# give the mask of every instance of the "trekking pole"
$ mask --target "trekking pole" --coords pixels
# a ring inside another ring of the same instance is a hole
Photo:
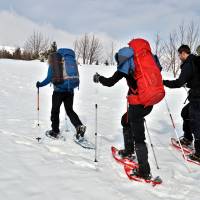
[[[37,109],[38,119],[38,123],[37,124],[39,128],[40,124],[40,120],[39,122],[40,118],[40,112],[39,114],[40,108],[39,95],[39,89],[38,87],[37,94]]]
[[[149,131],[149,129],[148,129],[146,120],[144,120],[145,124],[145,125],[149,139],[149,140],[152,150],[155,162],[157,169],[160,169],[158,165],[157,159],[156,156],[154,149],[154,145],[152,143]]]
[[[40,127],[40,115],[39,111],[40,113],[40,108],[39,95],[39,89],[38,87],[37,94],[37,116],[38,114],[37,125],[39,129]],[[39,143],[42,138],[38,136],[36,139]],[[40,133],[40,128],[39,131]]]
[[[97,138],[98,140],[97,136],[98,138],[97,133],[97,127],[98,129],[97,124],[97,111],[98,107],[96,103],[95,105],[95,157],[94,162],[98,162],[97,157]]]
[[[187,162],[187,159],[183,149],[183,147],[180,141],[176,128],[172,115],[167,101],[165,97],[165,103],[170,117],[174,131],[176,136],[181,149],[182,154],[186,164],[188,171],[191,172],[191,168],[190,170],[189,166]]]

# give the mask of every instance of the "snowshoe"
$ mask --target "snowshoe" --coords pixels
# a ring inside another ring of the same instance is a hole
[[[77,135],[75,134],[73,139],[75,143],[86,149],[95,149],[95,145],[91,142],[86,139],[85,137],[80,137],[82,136],[78,137],[78,138],[77,140]]]
[[[191,154],[193,151],[194,150],[191,143],[190,142],[190,145],[186,145],[184,144],[189,144],[189,143],[184,142],[183,143],[183,139],[181,139],[182,142],[181,142],[183,149],[183,150],[185,154]],[[171,140],[172,146],[176,148],[177,150],[182,151],[179,143],[175,138],[171,138]]]
[[[119,152],[119,151],[121,151],[116,148],[112,146],[111,149],[112,155],[115,160],[119,163],[123,165],[127,165],[131,167],[134,167],[138,165],[136,161],[136,157],[132,155],[130,159],[130,157],[122,157]]]
[[[153,186],[155,186],[162,183],[162,179],[158,176],[154,178],[153,178],[151,174],[144,175],[143,177],[141,176],[140,176],[138,168],[138,166],[136,166],[133,168],[129,166],[125,165],[124,168],[125,171],[129,179],[134,181],[148,183],[152,185]]]
[[[197,153],[193,153],[185,156],[187,157],[185,158],[187,161],[195,164],[200,165],[200,155],[195,154]]]

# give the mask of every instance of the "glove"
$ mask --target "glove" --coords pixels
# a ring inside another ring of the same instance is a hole
[[[40,87],[40,83],[41,82],[37,81],[36,86],[38,89]]]
[[[97,72],[93,77],[93,81],[96,83],[99,83],[99,80],[100,76]]]

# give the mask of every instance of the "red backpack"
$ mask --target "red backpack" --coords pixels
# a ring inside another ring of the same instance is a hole
[[[162,78],[159,68],[156,63],[151,52],[151,49],[149,44],[146,40],[142,39],[133,39],[133,40],[129,42],[129,47],[133,48],[134,54],[134,62],[135,66],[134,77],[137,83],[137,89],[130,88],[133,94],[132,94],[127,97],[128,99],[129,104],[136,105],[140,104],[146,106],[144,107],[151,106],[158,103],[164,98],[165,94]]]

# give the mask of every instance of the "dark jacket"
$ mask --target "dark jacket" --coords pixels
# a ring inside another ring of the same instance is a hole
[[[185,85],[186,83],[186,87],[190,88],[189,93],[188,99],[191,100],[196,99],[200,99],[200,67],[196,62],[196,56],[192,54],[188,56],[188,57],[182,64],[180,68],[181,68],[181,72],[179,77],[175,80],[164,80],[163,82],[166,87],[173,88],[179,88]]]
[[[134,80],[133,75],[132,73],[128,74],[128,75],[122,72],[118,71],[116,71],[110,78],[106,78],[102,76],[99,77],[99,82],[103,85],[108,87],[112,87],[114,85],[120,80],[123,78],[126,78],[127,83],[129,87],[133,88],[135,90],[137,87],[136,81]],[[131,93],[130,89],[128,93],[130,94]]]

